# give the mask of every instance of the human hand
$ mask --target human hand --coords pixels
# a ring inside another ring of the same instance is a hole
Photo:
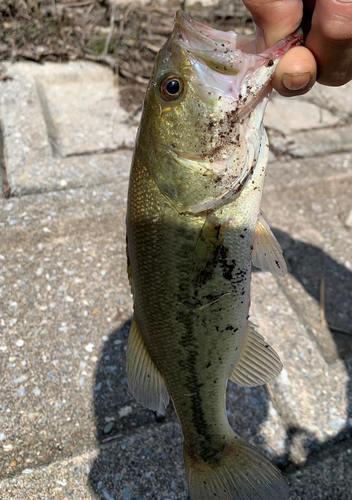
[[[251,13],[258,28],[258,42],[260,51],[271,46],[279,40],[295,31],[300,25],[304,28],[305,46],[295,47],[283,56],[276,69],[272,83],[274,88],[282,95],[287,97],[306,93],[317,81],[323,85],[336,86],[343,85],[352,79],[352,0],[243,0],[244,4]]]

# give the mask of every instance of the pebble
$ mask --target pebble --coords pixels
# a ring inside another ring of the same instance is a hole
[[[352,210],[351,210],[348,215],[345,221],[345,225],[350,228],[352,228]]]
[[[125,417],[131,413],[132,411],[132,407],[130,406],[125,406],[120,409],[118,413],[120,418]]]
[[[85,350],[90,353],[92,352],[94,348],[94,344],[90,343],[85,346]]]
[[[283,369],[280,375],[282,383],[285,384],[289,383],[288,382],[288,374],[286,370],[284,369]]]
[[[98,391],[100,390],[102,386],[102,382],[100,382],[94,387],[94,391]]]
[[[21,339],[19,339],[16,343],[16,344],[18,347],[22,347],[24,345],[24,341]]]
[[[270,416],[275,416],[277,415],[277,411],[276,410],[273,406],[271,402],[270,401],[268,412]]]
[[[121,498],[121,500],[131,500],[132,498],[132,491],[128,486],[124,487]]]
[[[338,417],[334,418],[329,419],[328,424],[332,429],[338,431],[342,430],[345,426],[346,424],[346,420]]]
[[[116,498],[109,494],[106,490],[102,490],[102,494],[103,493],[105,499],[108,500],[116,500],[114,499]]]
[[[105,435],[110,433],[113,429],[115,427],[115,423],[112,421],[111,421],[107,424],[106,424],[103,430],[103,432]]]

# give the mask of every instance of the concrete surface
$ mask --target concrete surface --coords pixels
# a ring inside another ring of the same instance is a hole
[[[110,70],[89,63],[49,64],[20,63],[6,67],[12,79],[0,83],[1,160],[7,170],[0,206],[0,498],[140,500],[146,498],[158,500],[187,500],[179,424],[171,405],[163,421],[157,422],[154,414],[137,404],[128,390],[125,372],[125,353],[132,308],[126,272],[124,224],[129,165],[137,125],[118,104],[118,90]],[[284,250],[290,272],[286,279],[278,279],[254,269],[251,318],[284,360],[284,372],[267,387],[244,389],[229,383],[227,404],[231,426],[282,468],[291,485],[291,500],[350,499],[352,494],[352,393],[350,380],[352,371],[352,293],[351,214],[352,158],[349,131],[352,125],[352,84],[334,90],[316,86],[308,95],[287,101],[275,95],[265,118],[274,147],[268,171],[263,207]],[[321,295],[323,282],[325,293],[325,317],[322,321]]]
[[[29,63],[5,64],[10,79],[3,83],[0,98],[0,109],[4,141],[3,154],[7,172],[7,179],[13,195],[19,195],[83,186],[101,184],[116,181],[129,170],[135,135],[137,129],[124,109],[116,105],[118,94],[114,76],[108,68],[82,61],[63,65],[48,63],[44,65]]]

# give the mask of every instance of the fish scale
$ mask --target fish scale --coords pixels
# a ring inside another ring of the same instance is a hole
[[[163,410],[171,397],[180,422],[184,440],[184,457],[191,500],[209,500],[217,497],[226,500],[283,500],[287,498],[288,487],[280,472],[263,456],[232,431],[226,415],[226,390],[228,378],[243,386],[261,385],[279,374],[282,366],[277,355],[249,321],[251,261],[279,276],[286,274],[282,252],[260,210],[261,199],[268,153],[267,137],[261,121],[270,91],[269,82],[280,56],[300,41],[300,34],[291,35],[261,56],[245,51],[254,44],[247,38],[216,31],[195,22],[179,10],[176,16],[174,32],[157,57],[144,105],[131,171],[127,216],[127,252],[134,303],[134,313],[127,350],[127,373],[130,389],[138,401],[154,410]]]

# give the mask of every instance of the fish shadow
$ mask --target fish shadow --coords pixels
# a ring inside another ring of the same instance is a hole
[[[348,403],[346,410],[346,425],[340,429],[336,435],[322,443],[316,439],[314,435],[299,427],[288,427],[287,432],[287,439],[285,445],[285,453],[282,459],[283,463],[290,464],[295,441],[300,440],[303,452],[308,458],[305,464],[315,463],[318,454],[327,452],[340,442],[352,438],[352,429],[348,422],[352,417],[352,272],[317,246],[305,243],[292,237],[285,232],[273,227],[273,231],[283,250],[288,269],[288,273],[298,281],[308,294],[320,307],[320,311],[324,311],[327,333],[317,337],[313,336],[309,321],[303,319],[308,333],[316,344],[326,362],[331,365],[338,359],[343,361],[348,377],[346,388],[346,399]],[[302,319],[301,308],[290,301],[297,314]],[[324,288],[324,304],[322,304],[322,284]],[[288,470],[293,470],[293,466],[288,466]],[[335,352],[331,352],[331,345]],[[333,494],[334,483],[331,491]]]
[[[153,412],[136,403],[128,388],[125,372],[127,339],[131,323],[130,319],[110,334],[103,347],[95,377],[95,386],[93,395],[98,453],[89,473],[89,485],[96,498],[107,500],[140,500],[144,499],[165,500],[189,500],[184,471],[182,453],[182,436],[172,404],[167,408],[165,416],[157,418]],[[311,464],[319,470],[319,464],[316,457],[332,448],[338,443],[351,437],[351,428],[347,425],[339,431],[335,437],[321,444],[314,435],[299,427],[288,427],[285,434],[279,442],[279,449],[273,450],[267,444],[260,430],[276,414],[265,386],[250,388],[240,388],[230,382],[227,394],[227,411],[230,423],[235,431],[264,453],[285,472],[291,473],[300,468],[291,464],[297,450],[297,442],[308,458],[305,464]],[[318,303],[320,299],[320,282],[324,275],[326,284],[325,313],[327,323],[347,331],[352,327],[351,305],[352,301],[352,273],[318,247],[292,238],[289,234],[277,229],[272,229],[283,249],[289,272],[304,288],[307,293]],[[349,377],[347,388],[349,405],[348,416],[352,418],[352,336],[330,329],[331,335],[339,357],[344,361]],[[335,485],[333,480],[330,485],[331,492],[324,489],[327,498],[334,498]],[[310,500],[322,498],[317,495]]]

